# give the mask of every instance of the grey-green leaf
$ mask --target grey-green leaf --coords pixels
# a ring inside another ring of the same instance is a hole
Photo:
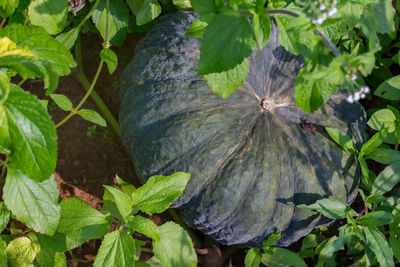
[[[107,124],[105,120],[94,110],[88,109],[81,109],[76,113],[78,114],[84,119],[99,125],[105,127],[107,126]]]
[[[257,267],[261,264],[261,260],[262,254],[259,248],[252,248],[246,253],[245,262],[245,266],[248,267]]]
[[[120,230],[117,230],[107,234],[104,238],[100,247],[97,255],[94,262],[94,267],[99,267],[118,266],[131,267],[135,266],[135,241],[131,236]]]
[[[106,63],[110,74],[112,74],[115,70],[118,64],[118,59],[116,54],[109,48],[105,48],[100,52],[100,56]]]
[[[50,94],[50,98],[56,103],[56,105],[65,111],[71,111],[73,107],[73,106],[72,102],[68,99],[68,97],[62,94]]]
[[[391,223],[393,219],[393,214],[385,211],[373,211],[364,215],[357,220],[358,224],[365,226],[372,227],[385,225]]]
[[[399,181],[400,183],[400,161],[397,161],[388,166],[378,175],[374,181],[371,194],[374,195],[382,195],[387,192],[391,190]]]
[[[159,227],[160,237],[160,241],[153,240],[153,248],[154,254],[161,262],[164,267],[181,267],[183,266],[188,267],[197,266],[197,256],[192,244],[192,242],[187,232],[181,227],[177,224],[173,222],[167,222]]]
[[[24,223],[30,228],[40,233],[51,235],[56,231],[60,216],[60,207],[58,204],[58,200],[59,192],[53,176],[42,182],[38,182],[30,179],[18,171],[8,167],[8,171],[3,193],[3,198],[7,207],[18,220]]]
[[[366,236],[367,243],[366,244],[367,248],[371,250],[375,255],[377,259],[377,260],[382,267],[394,267],[393,255],[389,245],[384,235],[377,228],[373,227],[364,227],[364,229],[363,230]]]
[[[347,152],[351,154],[356,154],[359,152],[358,151],[355,145],[350,137],[338,129],[329,127],[325,127],[325,130],[328,132],[329,136]]]
[[[35,0],[30,3],[28,14],[30,22],[31,20],[32,25],[41,26],[50,34],[56,34],[62,31],[66,25],[67,21],[68,7],[68,0],[54,0],[50,1],[46,0]]]
[[[134,230],[149,237],[154,240],[159,241],[160,237],[159,230],[156,224],[152,221],[148,219],[138,215],[139,216],[135,216],[130,220],[128,222],[128,226]]]

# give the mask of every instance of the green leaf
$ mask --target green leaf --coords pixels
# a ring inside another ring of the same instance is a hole
[[[86,241],[92,239],[100,238],[108,232],[110,225],[110,217],[105,215],[99,211],[90,207],[88,203],[76,197],[61,200],[61,215],[57,232],[65,234],[65,243],[68,250],[72,249],[80,245]]]
[[[10,88],[10,85],[8,76],[2,71],[0,71],[0,105],[4,105],[3,104],[6,100],[8,96]]]
[[[391,234],[389,238],[389,242],[390,246],[392,249],[394,255],[398,262],[400,259],[400,241]]]
[[[5,240],[1,237],[0,238],[0,266],[7,266],[7,257],[6,250],[7,244]]]
[[[178,7],[183,9],[187,9],[192,7],[190,3],[190,0],[174,0],[172,1],[174,5]]]
[[[109,20],[108,27],[108,36],[111,43],[115,45],[122,45],[126,38],[128,28],[129,18],[129,10],[125,3],[121,0],[110,0]],[[107,17],[106,0],[100,0],[100,1],[95,10],[93,11],[92,16],[93,21],[103,38],[104,40],[106,37],[106,25]]]
[[[337,6],[338,10],[338,14],[343,21],[351,28],[358,24],[361,18],[365,4],[363,1],[356,1],[358,2],[352,1],[341,1]]]
[[[193,247],[192,242],[189,236],[185,230],[177,224],[169,221],[162,225],[158,227],[160,234],[160,241],[153,240],[153,248],[154,254],[161,262],[164,267],[179,267],[183,266],[187,267],[196,266],[197,264],[197,256]]]
[[[378,175],[373,184],[371,195],[382,195],[387,192],[391,190],[400,180],[400,161],[397,161],[392,164],[388,166]]]
[[[338,129],[329,127],[325,127],[325,129],[333,140],[338,144],[347,152],[351,154],[356,154],[359,152],[358,151],[355,145],[350,137]]]
[[[388,100],[396,101],[400,100],[400,75],[397,75],[385,81],[381,84],[379,86],[374,92],[374,96],[375,95]]]
[[[376,25],[376,31],[383,34],[386,33],[390,33],[394,31],[395,31],[395,20],[396,12],[392,5],[392,2],[387,0],[377,0],[376,3],[370,4],[373,8],[375,14],[376,20],[375,19]]]
[[[209,13],[205,14],[201,17],[193,22],[192,23],[189,27],[187,31],[184,36],[187,37],[187,36],[198,37],[203,37],[203,35],[206,29],[213,19],[214,19],[215,15],[214,13]]]
[[[0,1],[0,17],[4,18],[4,19],[8,17],[13,14],[15,10],[18,6],[19,2],[19,0],[2,0],[4,1]]]
[[[40,248],[39,243],[31,241],[28,237],[20,237],[11,241],[6,248],[7,258],[12,267],[16,267],[27,266],[32,263],[38,252],[39,252]]]
[[[135,266],[135,253],[134,255],[135,247],[135,242],[133,238],[121,230],[117,230],[109,233],[105,236],[99,249],[98,254],[95,259],[93,267],[98,267],[105,266],[103,267],[114,266],[124,266],[131,267]]]
[[[141,6],[137,14],[136,18],[136,22],[138,26],[148,23],[158,17],[161,13],[161,7],[157,0],[145,0],[143,4]]]
[[[53,176],[42,182],[38,182],[30,179],[26,176],[18,171],[8,167],[8,171],[3,193],[3,198],[7,207],[18,220],[26,224],[30,228],[40,233],[52,235],[56,230],[60,216],[60,207],[58,204],[58,200],[59,192]]]
[[[310,248],[314,248],[318,246],[318,244],[317,235],[311,233],[304,237],[304,238],[302,242],[301,250],[309,249]]]
[[[383,129],[384,128],[388,128],[388,133],[394,132],[395,128],[395,122],[396,118],[392,111],[388,109],[381,109],[372,114],[371,118],[368,120],[367,124],[373,129],[379,131]]]
[[[262,254],[259,248],[252,248],[246,253],[245,262],[245,267],[257,267],[260,265],[261,261]]]
[[[119,212],[125,220],[128,216],[129,216],[132,210],[133,203],[131,197],[127,194],[120,190],[111,186],[104,185],[104,186],[108,192],[109,192],[113,195],[114,199],[115,202]]]
[[[287,249],[276,247],[272,247],[265,251],[262,255],[262,260],[261,258],[262,263],[270,267],[279,266],[286,266],[305,267],[307,266],[301,257],[295,253]]]
[[[332,219],[342,219],[346,218],[346,214],[355,215],[357,214],[349,205],[340,200],[333,200],[324,198],[317,201],[316,203],[309,205],[301,204],[296,207],[304,210],[315,211],[320,212],[325,216]]]
[[[243,83],[247,77],[249,70],[249,63],[247,57],[242,63],[230,70],[218,73],[212,73],[204,75],[204,77],[207,81],[207,83],[213,91],[224,98],[228,97],[234,92],[235,92],[238,87],[243,84]]]
[[[253,18],[253,25],[252,23],[253,30],[258,46],[258,51],[259,51],[267,44],[270,37],[271,31],[271,23],[270,19],[267,14],[260,14],[258,15],[254,15]]]
[[[114,196],[107,190],[104,191],[103,199],[103,203],[104,207],[110,214],[116,218],[121,222],[124,222],[124,218],[120,213],[118,208],[116,204]]]
[[[371,212],[366,214],[361,217],[357,220],[358,224],[365,226],[372,227],[385,225],[390,223],[393,219],[393,214],[385,211],[373,211]]]
[[[68,97],[62,94],[50,94],[50,98],[56,103],[56,105],[65,111],[71,111],[73,107],[73,106],[72,102],[68,99]]]
[[[160,241],[160,237],[159,230],[156,224],[152,221],[148,219],[141,216],[134,216],[133,218],[128,221],[128,226],[134,230],[149,237],[154,240],[159,241]]]
[[[0,202],[0,233],[5,229],[9,221],[10,217],[10,212],[5,205],[4,202]],[[0,265],[1,267],[1,263]]]
[[[196,12],[202,15],[209,13],[215,13],[217,10],[217,8],[215,4],[215,0],[190,0],[191,5],[195,11]]]
[[[4,153],[4,154],[8,155],[11,153],[10,149],[12,144],[9,133],[8,123],[6,114],[4,106],[0,105],[0,152]]]
[[[103,127],[106,127],[107,125],[106,121],[94,110],[88,109],[81,109],[76,113],[78,114],[84,119],[99,125]]]
[[[385,267],[392,267],[396,266],[394,264],[392,252],[387,241],[385,237],[377,228],[373,227],[364,227],[363,231],[365,232],[367,242],[366,245],[368,249],[372,250],[376,257],[378,262],[379,262],[380,266]]]
[[[121,188],[122,191],[130,195],[135,191],[136,191],[136,188],[132,185],[122,179],[117,175],[116,176],[116,180],[118,184]]]
[[[365,155],[365,158],[368,159],[372,159],[382,164],[386,164],[389,165],[395,162],[396,161],[400,160],[400,152],[392,149],[384,148],[378,148],[373,151]]]
[[[9,134],[13,145],[12,152],[9,156],[11,167],[20,170],[26,175],[32,179],[39,181],[46,180],[55,171],[57,156],[57,137],[54,124],[49,115],[36,96],[30,94],[15,85],[11,84],[9,97],[4,105],[7,118]]]
[[[369,176],[369,169],[367,164],[364,158],[360,155],[359,154],[358,159],[361,169],[362,177],[362,181],[364,185],[365,186],[366,186],[368,190],[371,190],[372,186],[372,182]]]
[[[41,247],[39,252],[36,256],[35,260],[40,266],[41,267],[66,267],[67,265],[67,261],[66,257],[64,253],[51,251],[47,250],[42,247]]]
[[[107,64],[107,65],[110,75],[114,72],[118,64],[118,60],[117,56],[111,49],[107,48],[104,49],[103,48],[100,54],[101,59],[103,59]]]
[[[46,0],[35,0],[30,3],[28,14],[29,20],[31,21],[32,25],[41,26],[50,34],[56,34],[62,31],[67,24],[68,4],[68,0],[54,0],[50,1]]]
[[[198,74],[201,75],[213,73],[218,73],[230,70],[239,64],[243,62],[244,59],[249,57],[256,45],[253,33],[250,25],[247,19],[243,14],[230,12],[218,13],[207,28],[201,42],[199,66]]]
[[[343,248],[345,244],[349,237],[350,236],[345,235],[337,237],[335,236],[329,239],[328,241],[325,245],[320,252],[320,258],[326,258],[328,257],[339,250]]]
[[[182,193],[190,177],[190,174],[181,172],[178,172],[170,176],[154,176],[150,177],[146,183],[142,186],[137,189],[132,195],[134,207],[150,215],[154,213],[158,213],[162,212],[168,208]]]
[[[273,246],[279,239],[281,235],[281,232],[277,233],[269,235],[269,236],[262,244],[265,249],[267,249],[267,247]]]
[[[368,154],[372,152],[380,146],[384,141],[387,136],[387,128],[384,128],[384,129],[380,131],[374,135],[365,143],[363,145],[360,152],[360,155],[363,155]]]
[[[69,51],[74,45],[79,35],[80,29],[77,30],[74,28],[66,32],[60,34],[55,37],[55,39],[65,46]]]
[[[127,3],[132,12],[136,17],[137,15],[137,14],[140,8],[144,1],[145,0],[126,0]]]

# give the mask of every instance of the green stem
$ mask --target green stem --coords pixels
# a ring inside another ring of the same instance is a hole
[[[186,230],[197,248],[201,248],[201,243],[194,232],[182,221],[177,213],[174,209],[169,209],[167,210],[173,219],[173,220],[179,224]]]
[[[73,29],[73,30],[66,38],[63,42],[62,44],[65,45],[68,40],[78,31],[91,16],[93,12],[96,8],[100,1],[101,0],[96,0],[92,8],[82,21],[78,24],[78,26]]]
[[[27,80],[25,79],[21,80],[17,85],[19,87],[23,86],[21,85]]]
[[[268,12],[269,15],[287,15],[293,17],[298,17],[301,15],[296,12],[291,10],[285,9],[269,9]]]
[[[3,28],[3,27],[6,22],[6,18],[3,18],[0,23],[0,29]]]
[[[153,250],[150,248],[144,247],[140,247],[140,250],[143,252],[149,253],[153,253]]]

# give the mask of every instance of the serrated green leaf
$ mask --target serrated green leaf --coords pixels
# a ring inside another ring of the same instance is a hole
[[[391,190],[399,181],[400,183],[400,161],[397,161],[388,166],[378,175],[374,181],[372,189],[371,195],[382,195],[387,192]]]
[[[368,154],[372,152],[380,146],[384,141],[387,136],[387,132],[388,132],[387,128],[384,128],[374,135],[365,143],[363,145],[360,152],[360,155],[363,155]]]
[[[35,260],[40,266],[41,267],[66,267],[67,265],[67,260],[65,254],[60,252],[49,251],[41,247],[40,251],[39,252],[36,256]]]
[[[106,127],[107,125],[106,121],[94,110],[88,109],[81,109],[76,113],[78,114],[84,119],[99,125],[103,127]]]
[[[385,211],[373,211],[364,215],[357,220],[358,224],[365,226],[372,227],[385,225],[390,223],[393,219],[393,214]]]
[[[397,75],[385,81],[381,84],[379,86],[374,92],[374,95],[378,96],[382,98],[394,101],[396,101],[400,100],[400,75]]]
[[[365,233],[367,242],[366,244],[367,248],[371,250],[375,255],[381,267],[394,267],[393,255],[388,243],[385,237],[377,228],[373,227],[364,227],[363,232]]]
[[[94,239],[102,237],[108,232],[110,225],[110,217],[105,215],[98,211],[90,207],[88,203],[76,197],[61,200],[61,215],[57,232],[65,234],[66,249],[72,249],[80,245],[90,239]]]
[[[129,10],[125,3],[121,0],[110,0],[109,20],[108,27],[108,34],[110,42],[115,45],[122,45],[126,38],[128,28],[129,18]],[[95,25],[104,39],[105,39],[106,35],[106,25],[107,17],[106,0],[100,0],[100,1],[96,8],[92,14],[92,18]]]
[[[190,2],[192,6],[195,11],[196,12],[202,15],[209,13],[213,13],[217,11],[217,8],[215,4],[215,0],[190,0]]]
[[[338,144],[347,152],[351,154],[356,154],[359,152],[358,151],[355,145],[350,137],[338,129],[329,127],[325,127],[325,129],[328,133],[331,138]]]
[[[0,266],[2,266],[6,267],[7,265],[7,257],[6,250],[7,244],[5,240],[1,237],[0,238]]]
[[[205,31],[209,24],[214,19],[215,15],[214,13],[209,13],[205,14],[201,17],[193,22],[192,23],[189,27],[187,31],[184,36],[187,37],[187,36],[196,37],[203,37],[203,35]]]
[[[242,63],[236,66],[230,70],[218,73],[212,73],[204,75],[205,80],[207,80],[208,87],[209,85],[213,91],[224,98],[228,97],[235,92],[238,87],[243,84],[243,83],[247,77],[249,70],[249,63],[247,57]]]
[[[154,254],[161,262],[164,267],[179,267],[183,266],[188,267],[197,266],[197,256],[192,244],[192,242],[189,236],[185,230],[177,224],[172,222],[166,222],[166,223],[158,227],[160,234],[160,241],[153,240],[153,248]]]
[[[74,45],[79,35],[80,31],[80,29],[77,30],[74,28],[66,32],[60,34],[55,37],[55,39],[65,46],[69,51]]]
[[[31,2],[29,7],[28,14],[29,19],[33,25],[40,26],[44,28],[49,34],[56,34],[62,31],[67,24],[68,4],[68,0],[54,0],[50,1],[46,0],[35,0]]]
[[[307,266],[301,257],[295,253],[287,249],[276,247],[272,247],[266,251],[262,254],[262,260],[261,258],[262,263],[268,266],[274,267],[275,266],[286,266],[305,267]]]
[[[141,216],[134,216],[133,218],[128,221],[128,227],[129,227],[138,232],[147,236],[154,240],[159,241],[160,237],[159,230],[156,224],[152,221],[148,219]]]
[[[267,14],[261,14],[259,15],[254,15],[253,18],[252,28],[258,45],[258,51],[259,51],[267,44],[270,37],[271,31],[271,23],[270,19]]]
[[[32,179],[42,181],[49,178],[55,169],[57,157],[57,137],[54,124],[49,115],[36,96],[32,95],[15,85],[11,84],[9,97],[4,105],[7,118],[9,135],[13,145],[12,152],[9,156],[10,163],[13,168],[20,170]]]
[[[33,261],[40,249],[39,245],[31,240],[27,237],[20,237],[11,241],[6,248],[7,258],[12,267],[26,267],[33,262]]]
[[[273,246],[279,239],[281,235],[281,232],[277,233],[269,235],[269,237],[262,243],[264,248],[267,249],[267,247]]]
[[[19,0],[4,0],[0,5],[0,17],[5,18],[6,18],[13,14],[15,10],[18,6],[19,2]]]
[[[382,164],[386,164],[389,165],[395,162],[400,160],[400,152],[392,149],[382,148],[378,148],[376,149],[370,153],[366,154],[365,157],[367,159],[371,159],[376,161]]]
[[[157,0],[145,0],[142,5],[141,5],[136,17],[136,22],[138,26],[143,25],[150,22],[156,18],[161,14],[161,7]]]
[[[62,94],[50,94],[50,98],[56,103],[56,105],[65,111],[71,111],[73,107],[73,106],[72,102],[68,99],[68,97]]]
[[[245,262],[245,267],[257,267],[261,264],[261,260],[262,254],[259,248],[252,248],[246,253]]]
[[[7,207],[18,220],[26,224],[30,228],[40,233],[51,235],[56,231],[60,215],[60,207],[58,204],[58,200],[59,192],[53,176],[41,182],[38,182],[30,179],[18,171],[8,167],[8,169],[6,180],[3,193],[4,202]]]
[[[131,267],[135,266],[135,253],[134,255],[135,248],[135,242],[133,238],[121,230],[117,230],[107,234],[104,238],[100,247],[97,255],[94,262],[94,267],[98,267],[105,266],[103,267],[114,266],[122,266]]]
[[[119,189],[115,188],[111,186],[104,185],[104,186],[108,192],[109,192],[113,195],[115,203],[117,207],[119,212],[125,220],[132,211],[133,204],[132,200],[130,196]]]
[[[242,63],[245,58],[248,58],[257,45],[250,25],[246,17],[242,14],[230,12],[224,12],[216,15],[215,17],[208,26],[201,42],[199,66],[198,74],[203,75],[213,73],[218,73],[230,70]]]
[[[100,52],[100,56],[107,64],[107,65],[110,75],[114,72],[118,64],[118,60],[117,56],[111,49],[107,48],[106,48]]]
[[[383,129],[383,128],[387,128],[389,133],[393,132],[395,129],[395,122],[396,118],[392,111],[388,109],[381,109],[372,114],[372,115],[368,121],[367,124],[369,126],[373,129],[379,131]]]
[[[298,205],[297,207],[304,210],[315,211],[321,212],[323,215],[329,218],[334,219],[342,219],[346,218],[346,214],[354,215],[358,215],[357,214],[349,205],[342,201],[329,199],[324,198],[319,200],[313,204],[309,205],[301,204],[303,205]]]
[[[341,1],[337,6],[338,12],[338,16],[351,28],[358,24],[361,18],[361,16],[363,12],[365,4],[361,1],[354,2],[348,1]]]
[[[132,193],[132,198],[134,205],[134,207],[150,215],[154,213],[159,213],[167,209],[182,193],[190,177],[190,174],[181,172],[178,172],[170,176],[154,176],[150,177],[146,183],[142,186],[136,189],[136,191]]]
[[[10,212],[5,205],[4,202],[0,202],[0,233],[5,229],[9,221],[10,217]]]

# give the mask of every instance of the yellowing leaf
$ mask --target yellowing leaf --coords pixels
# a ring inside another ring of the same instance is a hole
[[[20,237],[11,241],[8,245],[6,249],[7,257],[9,262],[13,267],[16,266],[16,267],[27,266],[32,263],[36,255],[40,249],[38,242],[33,242],[27,237]]]
[[[0,38],[0,57],[12,56],[16,56],[27,57],[37,58],[36,55],[31,52],[28,48],[24,47],[19,47],[12,41],[7,37],[2,37],[4,38]]]

